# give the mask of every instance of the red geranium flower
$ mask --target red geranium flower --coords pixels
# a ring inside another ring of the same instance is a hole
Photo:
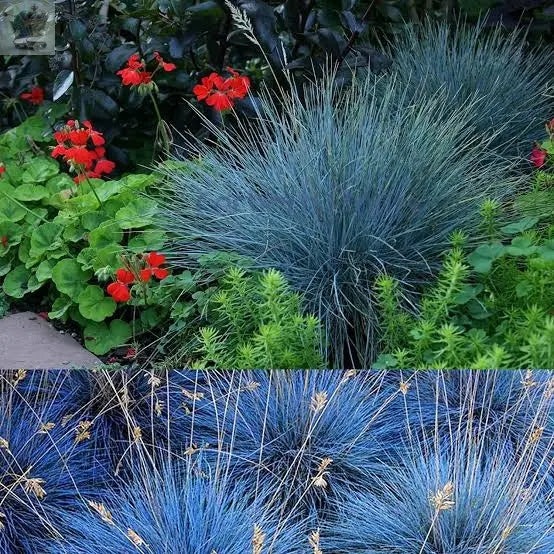
[[[110,174],[115,168],[115,163],[104,158],[105,150],[103,146],[105,140],[101,132],[94,130],[90,121],[84,121],[81,127],[75,120],[69,120],[63,129],[56,131],[53,135],[58,144],[53,150],[51,155],[55,158],[62,157],[65,162],[69,164],[70,168],[78,173],[74,181],[77,185],[88,178],[101,178],[103,174]]]
[[[134,274],[130,271],[125,268],[121,268],[116,271],[116,275],[117,281],[118,281],[124,284],[130,284],[134,282],[135,278]]]
[[[547,151],[537,146],[533,148],[531,155],[530,160],[536,167],[540,168],[545,164],[547,155]]]
[[[225,79],[223,76],[213,73],[206,77],[202,78],[201,83],[194,87],[193,92],[196,96],[198,101],[205,101],[206,104],[221,112],[232,108],[234,104],[233,100],[243,98],[247,95],[250,88],[250,79],[246,76],[242,76],[230,67],[226,69],[231,73],[231,77]]]
[[[164,61],[160,54],[158,52],[154,52],[154,56],[159,65],[164,71],[169,72],[173,71],[176,69],[176,65],[172,63],[168,63]]]
[[[0,176],[4,173],[5,173],[6,170],[4,166],[2,165],[0,165]]]
[[[148,267],[140,271],[140,278],[142,282],[147,282],[151,279],[152,275],[161,280],[166,278],[169,274],[168,269],[158,267],[166,262],[166,256],[162,254],[158,254],[157,252],[153,252],[146,255],[144,259]]]
[[[130,300],[131,296],[130,291],[127,285],[118,281],[108,284],[107,290],[108,294],[117,302],[125,302]]]
[[[39,87],[35,87],[29,92],[20,94],[20,98],[29,102],[34,105],[41,105],[44,101],[44,92],[43,88]]]

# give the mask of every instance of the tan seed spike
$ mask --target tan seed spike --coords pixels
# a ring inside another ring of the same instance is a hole
[[[127,533],[127,535],[133,544],[138,547],[146,546],[146,544],[144,540],[134,531],[132,529],[128,528]]]
[[[317,530],[312,532],[309,537],[309,543],[313,551],[313,554],[323,554],[323,552],[320,548],[320,532],[318,528]]]
[[[42,486],[45,482],[43,479],[37,478],[31,478],[27,479],[24,479],[24,483],[23,485],[25,492],[34,494],[39,500],[42,500],[47,494],[45,490]]]
[[[99,503],[89,500],[88,505],[95,511],[99,514],[102,520],[110,525],[114,525],[113,518],[111,512],[107,510],[103,504]]]
[[[52,422],[47,422],[49,423],[43,423],[40,425],[39,432],[41,434],[46,434],[56,426],[56,424]]]
[[[454,507],[455,503],[453,499],[454,487],[452,482],[447,482],[445,486],[434,494],[430,498],[431,503],[437,511],[442,511],[450,509]]]
[[[404,395],[406,395],[411,385],[409,383],[402,381],[401,380],[399,387],[400,392]]]
[[[322,410],[326,406],[328,396],[326,391],[320,391],[313,396],[311,400],[311,409],[316,413]]]
[[[265,534],[262,530],[260,526],[256,524],[254,527],[254,532],[252,541],[253,551],[252,549],[253,554],[262,554],[262,551],[265,539]]]

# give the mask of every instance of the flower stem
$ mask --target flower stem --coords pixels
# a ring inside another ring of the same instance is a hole
[[[37,214],[6,192],[2,190],[0,190],[0,194],[1,193],[10,200],[12,201],[19,206],[38,219],[39,219],[44,222],[48,222],[48,220],[41,216]]]
[[[152,101],[153,105],[158,121],[158,130],[159,128],[163,145],[164,153],[167,155],[169,152],[170,147],[170,143],[168,135],[165,126],[165,122],[162,117],[155,97],[151,89],[148,93]]]
[[[103,204],[97,193],[95,188],[87,175],[83,173],[83,174],[85,177],[86,181],[90,187],[94,195],[99,203],[100,208],[101,206],[102,208]]]

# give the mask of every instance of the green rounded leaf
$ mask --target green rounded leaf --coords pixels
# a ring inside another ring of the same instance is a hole
[[[18,224],[8,221],[4,221],[0,223],[0,257],[7,255],[11,248],[17,246],[21,242],[23,235],[23,228]]]
[[[155,251],[162,250],[167,238],[166,234],[164,231],[153,228],[149,228],[141,231],[128,242],[128,249],[133,252],[139,253],[143,253],[147,251]]]
[[[19,265],[8,273],[4,278],[3,289],[6,295],[16,298],[22,298],[27,293],[29,280],[32,275],[30,271],[26,269],[23,265]]]
[[[84,271],[79,263],[74,259],[64,259],[56,263],[52,271],[52,278],[58,290],[76,301],[85,287],[87,282],[92,275],[92,271]]]
[[[105,354],[111,350],[125,344],[132,336],[132,329],[129,324],[121,320],[113,320],[109,326],[104,323],[91,323],[85,327],[84,332],[85,346],[93,353],[99,355]]]
[[[46,252],[58,249],[61,245],[61,235],[63,231],[63,227],[62,226],[52,222],[48,222],[40,225],[34,230],[31,236],[31,247],[29,252],[30,258],[38,258]]]
[[[158,205],[156,201],[144,198],[134,200],[126,206],[122,208],[116,213],[115,218],[122,229],[132,229],[145,227],[151,224],[158,211]]]
[[[43,282],[52,279],[52,270],[57,261],[48,259],[49,260],[43,260],[38,266],[35,271],[35,275],[38,282]]]
[[[88,319],[96,322],[100,322],[114,314],[117,306],[113,299],[105,295],[103,290],[99,286],[93,285],[88,285],[78,297],[79,310],[82,316]]]
[[[50,158],[42,157],[44,158],[35,158],[33,162],[23,173],[21,179],[23,184],[35,184],[44,182],[55,176],[59,173],[59,166],[57,162]]]
[[[468,256],[468,260],[473,266],[476,272],[481,273],[487,273],[491,268],[493,262],[504,254],[505,250],[504,246],[499,242],[495,242],[493,243],[485,244],[478,247],[473,253]]]
[[[75,185],[73,181],[69,175],[65,174],[59,174],[47,180],[45,186],[51,195],[68,189],[72,189]]]
[[[50,194],[44,186],[31,184],[23,184],[15,189],[13,196],[14,199],[24,202],[34,202],[39,201],[50,196]]]
[[[121,242],[124,234],[118,224],[114,221],[109,221],[104,223],[89,233],[89,243],[91,247],[97,248],[101,248]]]
[[[64,295],[62,295],[54,301],[51,311],[48,313],[49,319],[59,319],[63,318],[69,309],[73,304],[72,299]]]

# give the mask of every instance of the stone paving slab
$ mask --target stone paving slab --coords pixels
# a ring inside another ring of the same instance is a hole
[[[99,359],[80,345],[76,340],[69,336],[58,332],[52,325],[36,314],[31,312],[23,312],[3,317],[0,321],[0,369],[36,369],[89,368],[101,363]]]

